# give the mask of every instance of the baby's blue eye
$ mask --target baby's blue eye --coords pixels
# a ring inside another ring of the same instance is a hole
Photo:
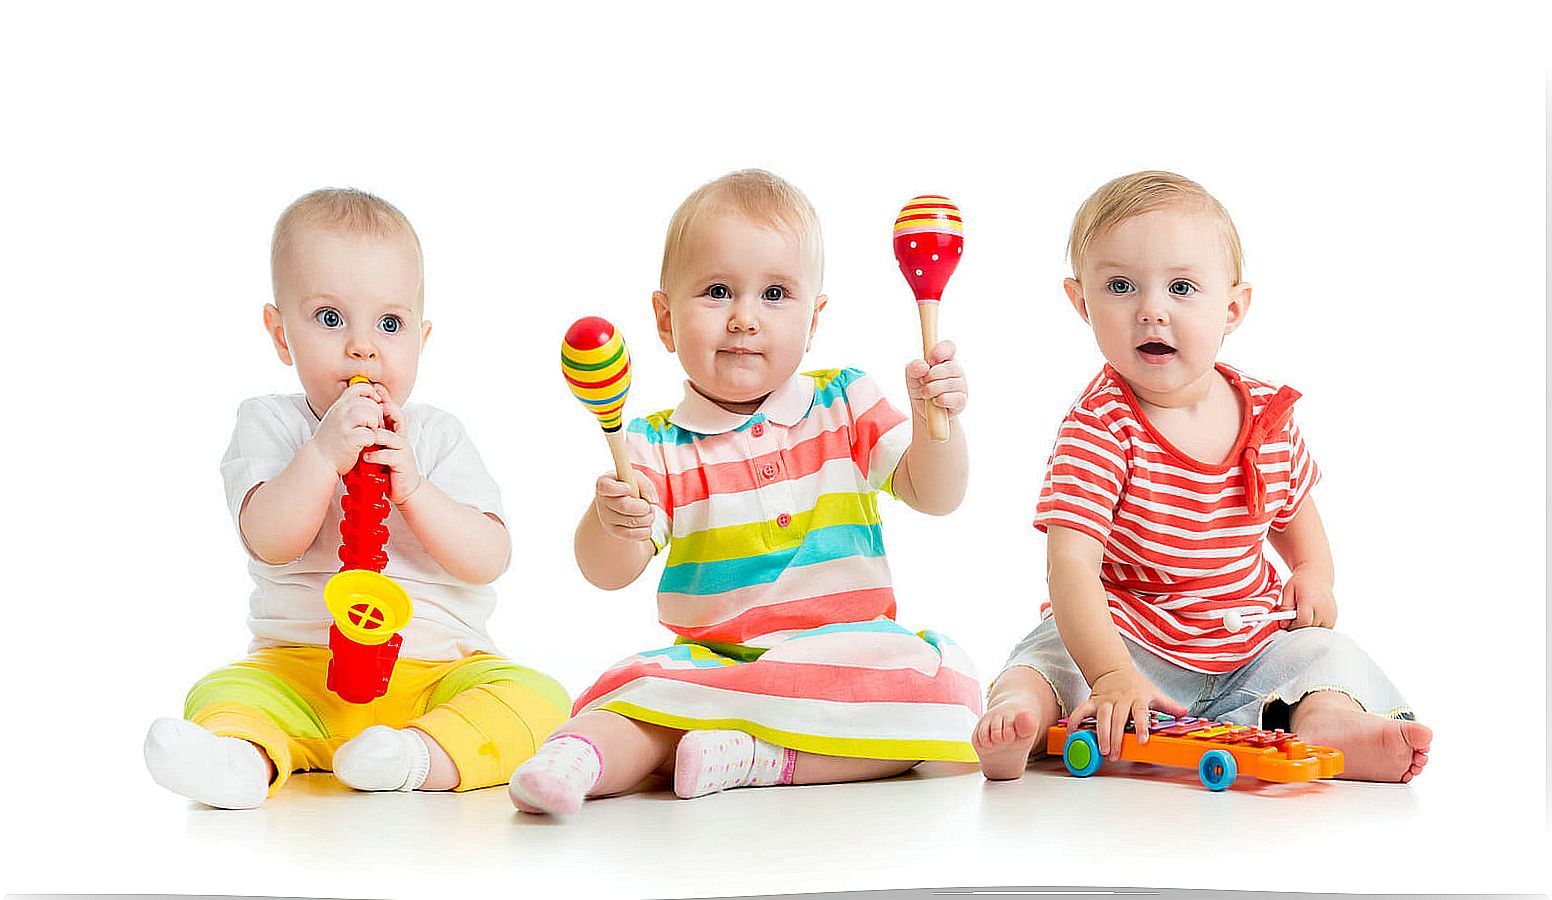
[[[1131,292],[1134,289],[1128,280],[1120,278],[1113,278],[1108,281],[1106,285],[1108,291],[1117,294],[1122,294]]]
[[[399,332],[403,326],[402,320],[396,315],[389,314],[382,317],[379,322],[379,327],[385,334],[394,334]]]
[[[766,288],[763,294],[763,299],[768,302],[779,302],[787,297],[785,289],[779,286],[774,285]]]
[[[331,329],[340,327],[343,323],[343,319],[339,312],[332,308],[326,307],[320,309],[315,312],[314,317],[315,321],[327,328]]]
[[[726,285],[718,283],[711,285],[707,290],[707,295],[713,299],[720,300],[731,299],[732,294],[730,290]]]
[[[1174,295],[1183,297],[1190,296],[1198,290],[1196,286],[1187,281],[1181,280],[1173,281],[1169,286],[1169,292]]]

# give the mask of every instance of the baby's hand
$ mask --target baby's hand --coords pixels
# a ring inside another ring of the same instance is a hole
[[[375,442],[377,430],[384,426],[384,412],[379,399],[379,388],[373,384],[361,383],[348,387],[325,413],[316,432],[309,441],[323,456],[339,475],[343,475],[354,466],[364,448]]]
[[[1126,725],[1129,718],[1138,725],[1135,730],[1139,744],[1147,742],[1150,708],[1178,716],[1187,715],[1187,708],[1162,692],[1135,668],[1128,666],[1098,677],[1092,686],[1090,697],[1068,715],[1069,732],[1091,714],[1096,718],[1096,735],[1101,755],[1114,760],[1119,759]]]
[[[1283,588],[1281,603],[1283,609],[1295,609],[1295,615],[1287,626],[1290,630],[1305,627],[1317,627],[1334,628],[1337,614],[1336,603],[1329,579],[1294,570]]]
[[[421,485],[422,477],[418,470],[412,449],[403,433],[403,411],[381,386],[374,386],[383,415],[385,427],[375,430],[372,443],[382,448],[365,453],[360,457],[370,463],[385,465],[390,468],[388,498],[395,505],[404,504]]]
[[[907,366],[905,372],[908,394],[913,405],[925,414],[925,404],[929,402],[943,409],[950,415],[957,415],[965,408],[967,401],[967,386],[962,365],[954,359],[955,347],[951,341],[941,341],[933,347],[928,359],[913,360]]]
[[[654,515],[651,505],[648,501],[634,495],[630,485],[610,473],[599,477],[596,483],[594,509],[606,532],[617,539],[625,541],[650,541]],[[649,487],[638,478],[638,483],[644,496]]]

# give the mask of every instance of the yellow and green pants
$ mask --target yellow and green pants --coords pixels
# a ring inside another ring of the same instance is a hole
[[[386,694],[368,704],[347,703],[325,687],[330,650],[320,647],[284,647],[261,649],[248,658],[208,674],[192,687],[186,699],[184,717],[218,735],[247,739],[263,749],[277,770],[269,791],[272,795],[294,771],[331,771],[334,751],[369,726],[414,727],[428,734],[452,757],[460,776],[457,791],[507,783],[511,774],[570,713],[570,699],[560,684],[548,676],[485,653],[443,663],[402,658],[397,662]]]

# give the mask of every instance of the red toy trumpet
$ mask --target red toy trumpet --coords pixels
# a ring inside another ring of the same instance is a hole
[[[329,628],[330,661],[325,686],[351,703],[367,703],[385,694],[403,641],[399,631],[411,618],[412,604],[407,591],[381,572],[388,560],[385,550],[388,533],[385,521],[391,508],[387,496],[389,467],[359,460],[343,478],[347,490],[342,500],[340,571],[326,583],[323,600],[336,621]],[[369,381],[361,376],[354,376],[349,384]]]

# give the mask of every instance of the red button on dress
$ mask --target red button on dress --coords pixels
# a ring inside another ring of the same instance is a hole
[[[777,523],[779,527],[786,528],[791,524],[791,516],[786,513],[782,513],[777,518]]]
[[[751,435],[755,438],[763,437],[764,429],[763,423],[757,423],[751,427]]]
[[[773,479],[776,473],[776,469],[773,464],[767,463],[762,467],[761,472],[766,479]]]

